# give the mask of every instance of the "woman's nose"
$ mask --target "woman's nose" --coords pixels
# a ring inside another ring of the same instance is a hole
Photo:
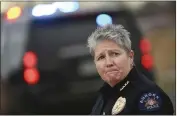
[[[109,57],[107,57],[106,60],[106,67],[112,67],[113,66],[113,62],[111,58]]]

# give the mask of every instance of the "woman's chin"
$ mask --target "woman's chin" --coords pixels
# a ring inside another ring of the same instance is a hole
[[[121,77],[113,76],[115,77],[111,76],[108,76],[110,77],[106,77],[108,78],[106,79],[108,83],[113,84],[115,84],[116,82],[116,84],[120,82],[121,81]]]

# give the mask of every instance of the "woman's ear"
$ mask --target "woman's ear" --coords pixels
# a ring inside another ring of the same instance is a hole
[[[132,49],[129,54],[130,59],[133,64],[134,56],[134,51]]]
[[[134,51],[132,49],[129,54],[130,64],[132,68],[134,65]]]

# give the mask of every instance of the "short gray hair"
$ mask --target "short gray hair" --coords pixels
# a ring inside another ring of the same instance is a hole
[[[121,47],[128,52],[129,51],[131,51],[131,47],[130,32],[129,32],[125,29],[124,28],[122,25],[118,25],[108,24],[110,25],[106,25],[102,27],[98,27],[88,38],[88,44],[87,46],[89,47],[90,51],[91,54],[94,55],[94,51],[97,44],[97,42],[99,42],[106,39],[108,40],[112,40],[114,41]]]

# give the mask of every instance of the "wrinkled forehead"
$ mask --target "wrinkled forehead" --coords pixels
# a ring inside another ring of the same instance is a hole
[[[105,54],[107,51],[107,53],[116,52],[126,52],[127,54],[131,51],[125,49],[122,45],[120,45],[113,40],[104,40],[97,42],[97,43],[94,50],[93,51],[92,55],[93,57],[97,56],[101,54]]]
[[[112,50],[110,49],[121,49],[121,46],[114,41],[112,40],[101,40],[103,41],[98,41],[96,44],[94,52],[95,50],[95,52],[98,51],[106,49]]]
[[[95,48],[94,52],[94,56],[100,56],[98,55],[103,54],[115,52],[120,52],[125,51],[115,43],[106,42],[108,43],[105,42],[103,43],[97,44],[97,46]]]
[[[99,52],[107,50],[115,50],[124,51],[128,53],[131,51],[132,50],[130,50],[120,43],[119,43],[114,40],[109,39],[105,39],[103,40],[99,40],[97,41],[92,53],[92,56],[95,56],[96,53]]]

